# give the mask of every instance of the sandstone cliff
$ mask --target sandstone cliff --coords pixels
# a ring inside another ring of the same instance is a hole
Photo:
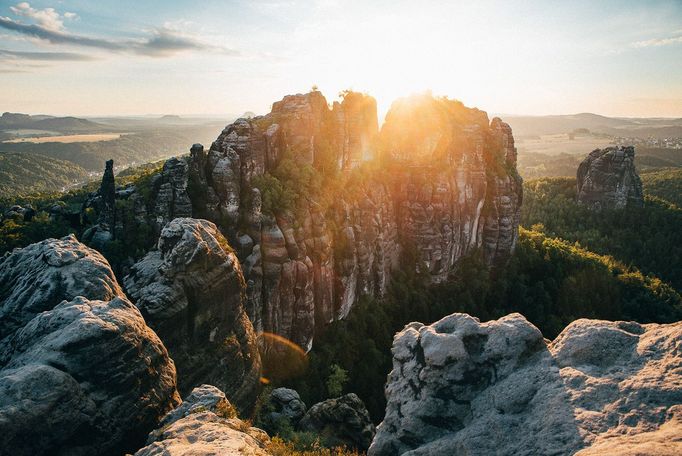
[[[29,455],[68,454],[72,455],[117,454],[135,449],[163,415],[178,403],[175,366],[157,335],[147,326],[139,311],[124,295],[105,259],[70,236],[59,240],[49,239],[15,251],[0,259],[0,430],[0,454]]]
[[[396,101],[378,133],[375,100],[366,95],[350,92],[330,108],[320,91],[283,97],[266,116],[239,119],[226,127],[208,150],[196,143],[189,157],[168,160],[145,198],[138,192],[126,193],[129,215],[122,214],[115,219],[151,225],[156,233],[172,218],[191,216],[213,220],[234,247],[242,265],[246,284],[246,310],[256,332],[274,332],[309,350],[316,330],[332,321],[344,318],[362,295],[382,296],[405,249],[416,251],[417,266],[439,283],[456,271],[460,259],[479,250],[492,268],[504,265],[516,242],[522,196],[521,180],[516,171],[516,151],[510,127],[496,117],[491,123],[484,112],[464,107],[461,103],[424,94]]]
[[[265,116],[239,120],[225,129],[207,152],[195,145],[189,160],[188,186],[195,213],[216,221],[239,251],[248,285],[249,314],[257,330],[278,333],[309,350],[316,327],[346,316],[362,294],[383,295],[402,248],[414,247],[435,282],[445,280],[463,256],[481,248],[490,265],[503,264],[515,245],[521,205],[521,181],[516,172],[516,153],[510,127],[496,118],[491,124],[484,112],[464,107],[461,103],[422,95],[394,103],[380,134],[376,137],[376,103],[368,96],[351,93],[330,109],[319,91],[303,95],[288,96],[273,105],[272,112]],[[259,177],[273,174],[281,183],[290,163],[305,170],[307,165],[326,179],[312,191],[298,195],[292,208],[273,205],[271,192]],[[336,175],[333,170],[353,168],[361,159],[373,159],[374,165]]]
[[[665,325],[583,320],[574,321],[549,345],[537,329],[517,313],[483,324],[466,314],[453,314],[429,326],[412,322],[394,337],[393,366],[386,388],[388,402],[386,414],[369,451],[369,455],[486,454],[510,454],[521,455],[544,454],[569,455],[585,447],[581,454],[681,454],[682,440],[670,436],[681,433],[682,403],[682,360],[679,347],[682,342],[682,323]]]
[[[635,151],[633,146],[624,147],[620,146],[593,150],[579,166],[577,173],[577,201],[591,209],[598,211],[604,209],[622,209],[626,207],[641,207],[643,203],[643,196],[642,183],[634,165]]]

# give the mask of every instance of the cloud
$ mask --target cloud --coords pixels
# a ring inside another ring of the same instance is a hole
[[[653,39],[642,41],[632,43],[632,46],[636,48],[655,47],[663,46],[682,43],[682,36],[678,36],[674,37],[665,38],[657,39]]]
[[[92,48],[110,52],[129,53],[154,57],[168,57],[182,52],[193,51],[213,52],[229,56],[238,56],[242,54],[237,50],[207,42],[196,36],[185,33],[169,23],[153,29],[148,32],[149,36],[139,39],[112,40],[107,38],[82,35],[70,32],[64,29],[60,14],[53,9],[37,10],[33,8],[25,1],[10,8],[15,14],[32,19],[35,23],[29,24],[7,17],[0,16],[0,27],[10,31],[56,45],[69,45]],[[65,13],[63,17],[72,18],[78,17],[73,13]]]
[[[67,44],[97,48],[109,50],[123,50],[124,46],[120,43],[98,38],[93,38],[66,32],[51,30],[39,25],[33,24],[25,24],[15,21],[8,17],[0,17],[0,27],[25,35],[40,39],[55,44]]]
[[[141,41],[131,45],[132,50],[139,54],[157,57],[163,57],[186,51],[202,51],[215,52],[230,56],[238,56],[242,54],[237,50],[207,43],[193,36],[185,34],[167,25],[163,27],[152,30],[152,36]]]
[[[0,49],[0,60],[18,60],[41,61],[89,61],[96,59],[92,56],[78,53],[68,52],[35,52],[15,51]]]
[[[63,18],[70,19],[74,19],[78,16],[75,13],[67,12],[61,15],[53,8],[37,9],[33,8],[28,2],[22,2],[10,7],[10,10],[16,15],[28,18],[36,22],[40,26],[48,30],[55,31],[61,31],[64,27]]]

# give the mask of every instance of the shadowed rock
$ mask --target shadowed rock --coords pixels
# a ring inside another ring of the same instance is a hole
[[[634,165],[635,151],[633,146],[620,146],[593,150],[579,166],[577,173],[577,201],[593,210],[612,209],[623,209],[627,207],[643,207],[643,196],[642,183]]]
[[[298,424],[298,430],[310,432],[323,436],[325,445],[332,447],[337,446],[345,446],[365,451],[368,448],[375,434],[375,428],[361,399],[354,392],[334,399],[329,399],[314,405],[309,409]]]
[[[213,223],[201,219],[176,218],[164,226],[155,251],[149,253],[131,268],[131,273],[124,278],[125,289],[167,347],[177,366],[179,391],[186,394],[195,387],[205,383],[214,384],[224,390],[232,402],[243,411],[253,406],[258,390],[261,364],[253,328],[244,310],[243,303],[245,284],[238,260],[228,243]]]
[[[129,302],[119,287],[107,262],[99,253],[82,245],[72,235],[59,240],[51,239],[16,250],[0,260],[0,429],[0,453],[18,455],[67,454],[71,455],[120,454],[138,447],[144,436],[179,399],[176,389],[175,368],[166,350],[156,335],[145,323],[137,308]]]

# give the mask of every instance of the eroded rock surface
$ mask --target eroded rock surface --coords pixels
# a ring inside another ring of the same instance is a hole
[[[320,91],[283,97],[267,115],[239,119],[225,128],[207,151],[200,143],[192,146],[189,157],[171,158],[142,191],[117,192],[117,198],[128,200],[116,214],[115,238],[125,242],[125,237],[151,229],[155,236],[172,218],[189,216],[212,220],[235,248],[247,283],[245,308],[256,332],[275,333],[310,351],[316,331],[328,323],[345,318],[362,295],[383,296],[399,263],[401,252],[415,250],[417,267],[424,267],[433,282],[442,282],[456,272],[461,259],[480,250],[490,267],[503,267],[517,242],[523,184],[516,170],[516,150],[510,126],[498,119],[456,101],[421,94],[394,102],[379,133],[375,100],[367,95],[348,91],[330,107]],[[138,250],[147,244],[145,236],[135,235],[133,241]]]
[[[315,328],[346,316],[362,294],[383,295],[404,246],[414,246],[435,283],[451,275],[460,259],[480,248],[491,266],[503,265],[516,243],[521,201],[521,180],[516,171],[516,151],[510,127],[496,117],[491,123],[484,112],[464,107],[461,103],[424,95],[395,102],[381,131],[377,135],[376,104],[371,97],[351,92],[331,109],[319,91],[285,97],[265,116],[240,119],[226,127],[208,151],[195,144],[189,160],[189,191],[195,213],[215,221],[238,248],[247,281],[249,315],[256,330],[277,333],[310,350]],[[351,175],[343,191],[336,193],[332,204],[323,205],[323,195],[306,194],[293,210],[275,207],[273,213],[263,213],[263,199],[255,179],[273,171],[285,159],[303,166],[312,165],[319,174],[332,165],[346,171],[377,155],[383,150],[385,167]]]
[[[547,344],[538,330],[517,313],[484,324],[465,314],[453,314],[429,326],[413,322],[394,337],[393,366],[386,389],[388,403],[386,415],[369,450],[370,455],[485,454],[546,454],[571,455],[582,449],[582,454],[680,454],[682,440],[670,436],[681,433],[679,411],[682,400],[682,355],[678,349],[682,340],[682,323],[665,325],[581,320],[574,321],[552,343]]]
[[[224,391],[236,406],[244,411],[253,405],[258,389],[261,365],[255,334],[243,306],[245,285],[240,266],[236,256],[224,237],[213,223],[205,220],[186,218],[177,218],[166,224],[161,233],[157,247],[132,267],[130,274],[124,278],[126,290],[149,324],[157,333],[168,349],[178,368],[178,387],[181,393],[187,394],[196,386],[206,383],[214,384]]]
[[[139,447],[145,435],[179,400],[176,388],[175,367],[161,341],[146,324],[137,308],[127,300],[106,261],[101,255],[69,236],[59,240],[50,239],[17,250],[0,259],[0,430],[0,453],[17,455],[66,454],[72,455],[117,454]]]
[[[619,146],[593,150],[579,166],[577,173],[577,201],[595,211],[606,209],[622,209],[629,206],[634,207],[641,207],[643,203],[643,196],[642,183],[634,165],[635,151],[633,146]]]
[[[249,427],[247,423],[235,418],[227,419],[208,411],[198,411],[174,422],[159,432],[158,436],[155,441],[137,451],[134,456],[211,456],[215,455],[228,456],[266,456],[271,454],[266,449],[270,438],[260,429]]]
[[[343,446],[365,450],[369,447],[375,434],[375,428],[361,399],[354,392],[340,397],[323,401],[312,406],[305,414],[298,424],[298,430],[312,432],[323,437],[325,445],[332,447]]]
[[[236,417],[236,411],[221,390],[211,385],[202,385],[193,389],[180,406],[166,415],[161,421],[158,428],[149,434],[146,446],[135,453],[136,456],[144,456],[161,455],[166,456],[195,455],[251,455],[256,456],[269,454],[266,449],[270,439],[264,431],[250,426]]]

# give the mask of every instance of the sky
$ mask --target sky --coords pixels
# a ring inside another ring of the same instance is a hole
[[[186,115],[238,115],[248,111],[265,114],[273,102],[287,94],[307,92],[315,84],[332,102],[344,88],[367,92],[377,98],[381,116],[396,98],[425,90],[459,100],[492,113],[542,115],[587,112],[626,117],[682,117],[682,0],[517,1],[287,0],[245,1],[111,0],[16,1],[0,0],[0,111],[82,116],[167,114]]]

